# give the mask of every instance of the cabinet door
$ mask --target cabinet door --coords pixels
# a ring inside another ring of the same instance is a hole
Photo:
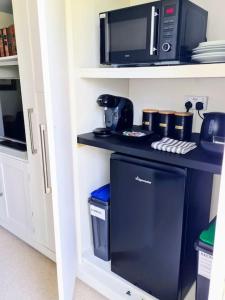
[[[18,57],[21,85],[26,133],[28,152],[29,165],[31,177],[30,185],[32,192],[33,212],[34,214],[35,240],[40,244],[53,251],[55,250],[54,233],[53,219],[52,200],[50,185],[50,179],[48,159],[48,144],[47,140],[46,127],[40,125],[45,125],[45,113],[42,93],[43,89],[43,81],[41,65],[41,57],[37,19],[37,10],[34,1],[21,0],[20,2],[12,0],[18,52]]]
[[[31,237],[32,233],[32,211],[31,198],[29,192],[29,178],[27,166],[26,162],[19,161],[15,159],[12,159],[4,157],[1,162],[1,206],[2,210],[1,217],[5,225],[14,233],[21,237]]]
[[[73,140],[70,119],[70,106],[69,69],[67,53],[67,35],[66,28],[67,20],[65,10],[65,1],[51,1],[41,0],[39,1],[28,1],[37,4],[39,32],[41,33],[41,40],[42,66],[44,77],[44,104],[47,117],[46,120],[48,132],[49,150],[51,177],[51,182],[53,197],[54,216],[56,243],[57,269],[58,273],[59,295],[59,299],[73,299],[74,285],[77,268],[76,234],[75,230],[73,172]]]
[[[47,127],[45,123],[44,115],[43,113],[42,119],[39,125],[41,144],[42,169],[42,182],[44,194],[43,196],[44,198],[43,208],[45,212],[45,221],[46,231],[47,247],[51,250],[55,250],[54,226],[52,200],[51,183],[49,159],[48,142]],[[40,97],[41,100],[44,97]]]

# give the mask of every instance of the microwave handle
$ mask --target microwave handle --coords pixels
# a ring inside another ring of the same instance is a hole
[[[101,51],[100,56],[100,60],[101,64],[105,64],[109,63],[109,58],[110,44],[109,31],[108,14],[106,13],[102,13],[99,15],[100,19],[100,47]]]
[[[154,44],[155,40],[155,32],[156,18],[158,15],[157,11],[156,10],[155,6],[152,6],[151,11],[151,23],[150,40],[150,54],[151,56],[155,54],[154,53],[157,49]]]

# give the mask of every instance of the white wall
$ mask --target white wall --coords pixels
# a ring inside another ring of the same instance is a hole
[[[225,40],[225,29],[224,31],[225,25],[225,11],[224,13],[225,5],[224,0],[195,0],[191,2],[193,2],[199,5],[205,9],[209,12],[208,19],[208,35],[207,33],[208,40],[213,40],[220,39]]]
[[[223,91],[225,83],[225,79],[217,78],[212,79],[160,79],[162,80],[134,79],[130,80],[129,89],[130,98],[134,101],[135,119],[135,124],[141,124],[142,110],[144,108],[171,109],[169,110],[183,111],[185,110],[184,103],[184,99],[185,95],[193,95],[208,96],[208,111],[220,111],[225,112],[225,107]],[[193,130],[199,133],[202,122],[196,112],[194,119],[194,123]]]
[[[99,18],[98,16],[100,12],[102,12],[122,7],[129,5],[129,0],[104,0],[106,1],[98,0],[95,1],[91,0],[87,0],[83,1],[73,1],[73,8],[74,16],[73,20],[74,36],[74,46],[75,56],[74,66],[83,67],[93,67],[99,65]]]

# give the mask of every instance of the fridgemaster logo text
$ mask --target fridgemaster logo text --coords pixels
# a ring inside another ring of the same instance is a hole
[[[139,182],[148,184],[152,184],[152,182],[148,180],[142,179],[138,176],[134,179]]]

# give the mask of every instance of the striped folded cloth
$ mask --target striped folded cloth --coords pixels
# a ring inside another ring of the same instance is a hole
[[[192,142],[188,142],[176,140],[165,137],[159,141],[151,143],[151,147],[154,149],[169,152],[179,154],[185,154],[194,149],[197,147],[196,143]]]

